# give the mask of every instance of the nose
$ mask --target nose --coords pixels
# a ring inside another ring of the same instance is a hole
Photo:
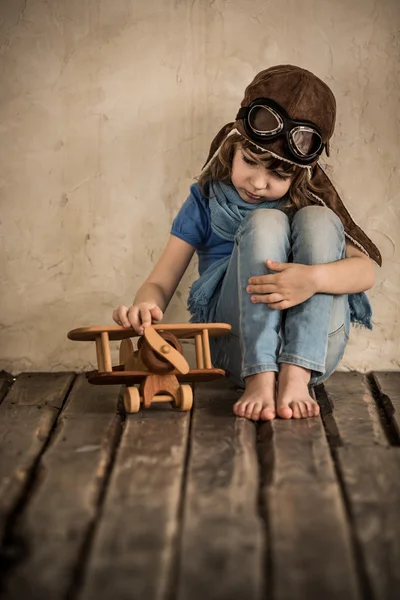
[[[268,189],[270,176],[267,170],[263,169],[260,169],[256,171],[258,172],[253,173],[250,182],[252,186],[253,186],[256,191],[261,190],[259,191],[266,189],[267,187]]]

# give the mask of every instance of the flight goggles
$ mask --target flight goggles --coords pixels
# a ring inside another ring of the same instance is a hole
[[[243,119],[243,127],[250,140],[260,143],[270,142],[281,136],[285,138],[285,148],[290,157],[296,162],[307,165],[313,162],[322,152],[324,148],[321,132],[315,124],[309,121],[297,120],[292,120],[281,106],[274,101],[267,98],[258,98],[245,107],[241,107],[235,119]]]

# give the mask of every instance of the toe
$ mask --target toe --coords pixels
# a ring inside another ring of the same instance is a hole
[[[293,414],[293,412],[291,408],[288,405],[284,404],[279,406],[277,412],[280,418],[288,419],[292,418]]]
[[[302,418],[302,416],[299,403],[297,402],[293,402],[292,404],[293,418],[298,419]]]
[[[250,402],[247,405],[244,416],[249,419],[252,419],[253,411],[256,415],[257,411],[257,407],[258,403]],[[258,411],[259,413],[260,409],[258,409]],[[257,416],[256,419],[258,418]]]
[[[307,414],[308,417],[313,417],[314,415],[314,403],[312,402],[306,402],[306,406]]]
[[[301,418],[308,418],[309,415],[308,410],[307,403],[305,402],[299,402],[299,408],[301,416]]]
[[[244,418],[247,405],[247,402],[237,401],[239,402],[236,402],[233,408],[234,414],[236,414],[236,415]]]
[[[239,416],[244,417],[246,416],[246,412],[248,404],[249,403],[243,403],[239,409],[238,414]]]
[[[320,412],[320,408],[318,404],[314,400],[310,399],[311,400],[306,402],[306,403],[308,415],[309,417],[313,417],[318,416]]]
[[[320,407],[317,401],[316,400],[315,390],[316,389],[312,388],[309,392],[310,396],[310,401],[308,404],[308,408],[309,416],[318,416],[320,413]]]
[[[248,418],[250,418],[254,421],[256,421],[260,419],[260,417],[262,409],[262,405],[260,402],[256,402],[253,407],[253,410],[251,416]]]
[[[318,416],[320,413],[320,408],[318,404],[316,403],[314,403],[313,410],[313,416]]]
[[[275,409],[270,406],[266,406],[261,410],[260,417],[263,421],[271,420],[275,419],[276,413],[275,414]]]

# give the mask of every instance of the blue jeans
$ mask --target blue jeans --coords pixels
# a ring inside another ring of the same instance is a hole
[[[347,295],[316,294],[302,303],[283,311],[269,308],[265,303],[253,304],[246,289],[249,277],[271,273],[265,263],[267,258],[281,262],[291,262],[309,265],[333,262],[345,258],[345,239],[343,225],[332,210],[318,206],[308,206],[297,211],[291,220],[284,212],[274,209],[258,209],[251,212],[243,221],[236,234],[234,248],[221,289],[216,311],[216,321],[230,323],[232,327],[231,334],[211,340],[213,364],[226,370],[229,377],[242,388],[246,376],[265,371],[279,371],[279,363],[296,364],[311,370],[311,386],[321,383],[334,371],[341,359],[348,341],[350,325],[350,314]]]

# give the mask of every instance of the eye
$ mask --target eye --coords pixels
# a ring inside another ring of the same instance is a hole
[[[246,156],[247,155],[242,154],[243,161],[247,164],[254,166],[257,166],[257,163]]]
[[[290,176],[286,175],[288,174],[281,173],[277,171],[273,171],[271,172],[273,176],[283,181],[290,179]]]

